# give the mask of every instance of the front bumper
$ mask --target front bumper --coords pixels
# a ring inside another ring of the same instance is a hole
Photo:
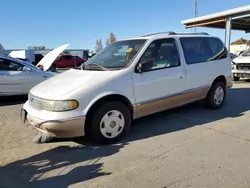
[[[27,124],[31,125],[41,132],[49,135],[53,137],[64,138],[75,137],[84,136],[85,132],[84,131],[85,121],[86,117],[85,116],[70,118],[66,119],[50,120],[43,120],[35,117],[27,113],[26,109],[21,109],[21,117],[24,123],[29,123]]]
[[[241,70],[233,69],[232,71],[232,75],[238,77],[246,78],[250,78],[250,70]]]

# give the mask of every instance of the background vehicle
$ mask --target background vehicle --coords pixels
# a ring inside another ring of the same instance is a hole
[[[232,65],[232,70],[233,80],[235,81],[239,81],[241,77],[242,78],[250,78],[250,49],[244,51],[241,55],[234,59],[233,58]]]
[[[178,34],[171,32],[172,33],[153,34],[137,38],[124,40],[113,43],[108,46],[87,61],[84,65],[84,70],[71,69],[36,86],[30,92],[29,99],[24,105],[22,110],[23,120],[31,124],[50,138],[53,137],[73,137],[86,135],[89,138],[99,142],[113,142],[118,140],[127,133],[128,133],[132,120],[168,109],[184,105],[195,101],[204,100],[209,108],[214,109],[218,109],[222,107],[226,98],[227,88],[232,87],[231,76],[231,58],[223,43],[219,38],[210,36],[206,34]]]
[[[85,59],[81,59],[81,58],[77,56],[67,55],[60,55],[53,63],[51,66],[50,70],[55,71],[57,67],[58,68],[74,68],[79,66],[86,61]]]
[[[47,71],[53,62],[60,53],[68,47],[68,44],[65,44],[51,51],[43,57],[36,67],[32,64],[9,56],[0,56],[0,96],[15,95],[20,95],[27,94],[31,88],[56,74],[57,73],[47,72]]]
[[[33,51],[34,50],[18,50],[10,52],[9,56],[15,58],[17,58],[24,61],[34,64],[35,62],[35,55]]]
[[[30,63],[28,63],[18,59],[6,56],[1,56],[0,54],[0,96],[19,95],[28,94],[29,90],[36,85],[49,78],[53,76],[53,74],[48,72],[43,71],[38,68]]]

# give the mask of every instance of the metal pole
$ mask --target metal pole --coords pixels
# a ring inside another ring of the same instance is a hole
[[[232,22],[232,18],[227,18],[226,21],[225,36],[225,44],[228,50],[229,51],[230,51],[230,47],[231,35]]]
[[[193,12],[193,17],[196,18],[198,14],[198,0],[193,0],[193,6],[192,4],[193,8],[192,6]],[[196,32],[196,27],[194,27],[194,32]]]

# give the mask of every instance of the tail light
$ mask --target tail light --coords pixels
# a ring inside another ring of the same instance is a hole
[[[42,65],[38,65],[38,69],[39,68],[42,70],[44,70],[44,66]]]

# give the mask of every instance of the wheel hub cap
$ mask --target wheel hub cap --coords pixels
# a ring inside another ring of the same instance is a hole
[[[216,105],[220,105],[224,98],[224,91],[222,87],[218,87],[215,91],[214,96],[214,101]]]
[[[105,114],[102,119],[100,125],[100,129],[103,136],[107,138],[114,138],[118,136],[122,131],[125,125],[125,122],[124,117],[121,112],[120,112],[116,110],[112,110]]]
[[[114,121],[113,120],[110,124],[110,127],[113,128],[116,126],[116,122]]]

